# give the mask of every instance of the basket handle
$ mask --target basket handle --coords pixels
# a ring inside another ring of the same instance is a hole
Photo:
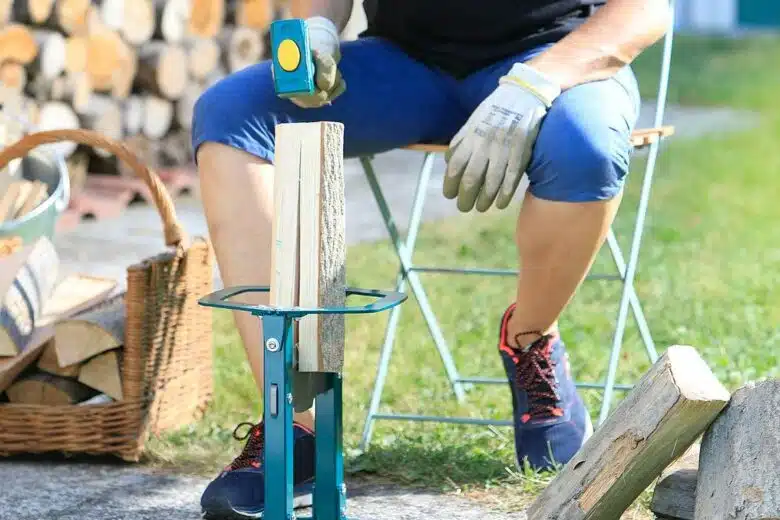
[[[0,170],[6,166],[11,160],[23,157],[30,151],[38,146],[63,141],[71,141],[90,146],[103,149],[113,154],[129,166],[135,174],[146,183],[163,224],[166,246],[180,246],[187,237],[176,215],[174,204],[166,187],[159,177],[139,160],[135,154],[123,144],[90,130],[80,129],[58,129],[31,133],[24,136],[16,142],[0,151]]]

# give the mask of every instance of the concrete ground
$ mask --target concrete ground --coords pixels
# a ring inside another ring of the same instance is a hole
[[[198,499],[208,479],[157,473],[144,468],[122,465],[91,464],[71,462],[0,460],[0,482],[4,483],[0,497],[0,519],[28,520],[43,518],[54,520],[191,520],[199,517]],[[159,220],[150,206],[131,207],[118,219],[89,222],[57,237],[56,243],[66,270],[116,277],[123,283],[127,265],[165,250]],[[395,520],[420,518],[506,520],[521,519],[524,515],[493,514],[463,498],[382,487],[351,487],[350,514],[360,520]],[[405,229],[417,172],[422,158],[419,152],[396,151],[376,157],[376,167],[392,210],[397,214],[397,226]],[[350,159],[347,163],[347,238],[350,243],[385,238],[386,234],[368,186],[356,161]],[[753,114],[737,113],[727,109],[703,109],[670,107],[666,123],[677,126],[678,134],[675,139],[698,136],[714,129],[739,129],[752,125],[756,119]],[[427,195],[426,220],[454,215],[457,211],[452,201],[443,198],[440,191],[443,163],[439,157]],[[186,230],[192,235],[204,235],[208,233],[197,199],[181,199],[176,202],[179,216]],[[640,126],[651,126],[653,106],[647,105],[643,110]]]

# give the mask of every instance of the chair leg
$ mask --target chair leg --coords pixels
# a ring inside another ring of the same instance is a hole
[[[365,157],[361,158],[361,163],[401,265],[396,290],[404,291],[407,283],[410,285],[444,365],[446,373],[458,401],[465,400],[465,392],[455,363],[424,289],[417,273],[413,271],[412,256],[422,218],[426,192],[433,166],[434,154],[426,153],[416,187],[405,243],[401,241],[400,235],[373,168],[370,158]],[[373,430],[373,424],[381,401],[381,397],[393,348],[394,339],[400,316],[400,307],[395,307],[391,311],[380,355],[380,359],[360,449],[367,449]]]

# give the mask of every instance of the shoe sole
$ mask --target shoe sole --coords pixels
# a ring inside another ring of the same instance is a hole
[[[263,511],[256,512],[246,511],[241,511],[233,509],[227,509],[215,511],[201,511],[201,518],[204,520],[246,520],[259,519],[263,518]],[[311,507],[313,504],[313,492],[308,492],[293,497],[293,510]]]

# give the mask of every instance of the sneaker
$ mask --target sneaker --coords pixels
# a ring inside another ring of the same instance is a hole
[[[515,308],[513,303],[504,313],[501,323],[499,341],[499,351],[502,358],[512,394],[517,468],[522,469],[527,461],[533,470],[547,470],[559,465],[565,465],[576,453],[592,433],[593,429],[590,417],[572,379],[568,357],[563,343],[557,334],[540,335],[539,339],[522,349],[511,346],[507,339],[508,322]]]
[[[241,423],[236,428],[233,435],[238,440],[248,439],[242,453],[229,465],[208,485],[201,498],[202,518],[210,520],[241,520],[262,518],[264,507],[264,433],[262,423]],[[313,432],[296,423],[293,427],[294,435],[294,473],[293,504],[295,508],[311,507],[315,469],[315,438]],[[248,433],[242,437],[237,437],[237,430],[243,426],[250,426]]]

